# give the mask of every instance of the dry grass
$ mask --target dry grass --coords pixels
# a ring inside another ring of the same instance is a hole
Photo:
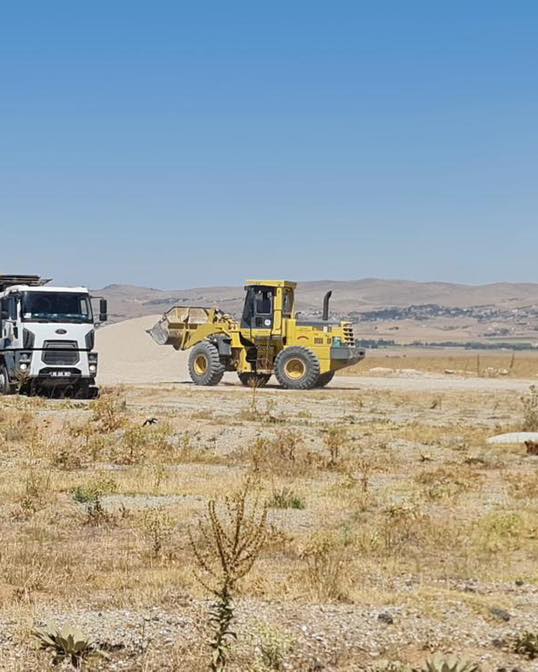
[[[22,399],[0,399],[0,494],[4,505],[0,516],[1,548],[0,605],[6,616],[28,624],[52,611],[69,616],[76,608],[95,613],[116,609],[178,609],[178,594],[185,605],[203,604],[204,592],[193,577],[194,560],[186,532],[193,518],[205,510],[209,499],[234,492],[248,472],[259,476],[262,501],[269,503],[269,537],[258,563],[241,585],[241,599],[268,604],[278,600],[290,616],[299,604],[351,604],[356,608],[400,602],[428,613],[436,595],[442,602],[446,585],[468,580],[488,582],[492,596],[507,582],[535,577],[538,482],[534,464],[524,450],[485,445],[487,434],[520,423],[522,403],[516,393],[445,393],[441,399],[426,393],[325,391],[292,396],[257,390],[256,409],[250,408],[249,391],[195,392],[171,387],[147,394],[143,388],[113,391],[91,404]],[[136,660],[130,669],[150,672],[190,655],[189,669],[196,670],[202,654],[186,654],[177,641]],[[291,641],[285,631],[275,633],[262,628],[256,655],[261,661],[287,656]],[[420,583],[420,590],[407,590],[401,577]],[[35,653],[27,651],[28,669],[35,669]],[[241,669],[240,646],[232,669]],[[158,418],[156,424],[143,424],[148,417]],[[9,655],[0,646],[0,662]]]
[[[371,351],[366,361],[344,370],[342,375],[369,375],[369,370],[379,367],[398,370],[405,369],[412,369],[423,372],[438,374],[443,374],[447,371],[470,377],[492,377],[505,376],[513,378],[532,379],[538,377],[538,353],[529,352],[489,351],[451,351],[441,350],[437,351],[416,349],[402,350],[388,350]]]

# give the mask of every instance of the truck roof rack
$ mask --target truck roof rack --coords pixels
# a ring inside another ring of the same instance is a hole
[[[52,279],[45,279],[35,275],[4,275],[0,274],[0,292],[11,286],[17,285],[40,286],[46,285]]]

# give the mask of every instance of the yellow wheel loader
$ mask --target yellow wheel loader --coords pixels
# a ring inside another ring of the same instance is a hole
[[[351,322],[333,323],[329,321],[329,303],[331,292],[327,292],[324,299],[322,321],[302,321],[294,311],[296,283],[287,281],[248,281],[246,285],[246,298],[240,322],[218,309],[192,306],[174,307],[167,311],[159,322],[148,332],[159,345],[171,345],[178,350],[190,350],[189,363],[190,376],[195,384],[209,386],[219,384],[225,371],[236,371],[243,386],[264,387],[274,373],[281,386],[290,389],[305,390],[328,385],[337,370],[353,365],[365,357],[364,349],[356,347]]]

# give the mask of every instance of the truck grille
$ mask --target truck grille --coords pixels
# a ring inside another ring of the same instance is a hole
[[[343,327],[343,331],[344,341],[346,345],[350,346],[354,346],[355,342],[353,328],[351,324],[344,324]]]
[[[77,350],[77,343],[73,341],[45,341],[42,356],[42,360],[45,364],[58,366],[67,365],[74,365],[78,363],[79,359],[79,354]]]

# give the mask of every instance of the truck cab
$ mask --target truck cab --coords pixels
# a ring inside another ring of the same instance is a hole
[[[48,392],[51,396],[90,398],[97,396],[95,381],[98,365],[98,354],[94,351],[95,325],[91,295],[86,287],[60,287],[48,286],[46,281],[36,276],[0,276],[0,394]],[[99,310],[99,323],[107,320],[107,301],[101,300]]]

